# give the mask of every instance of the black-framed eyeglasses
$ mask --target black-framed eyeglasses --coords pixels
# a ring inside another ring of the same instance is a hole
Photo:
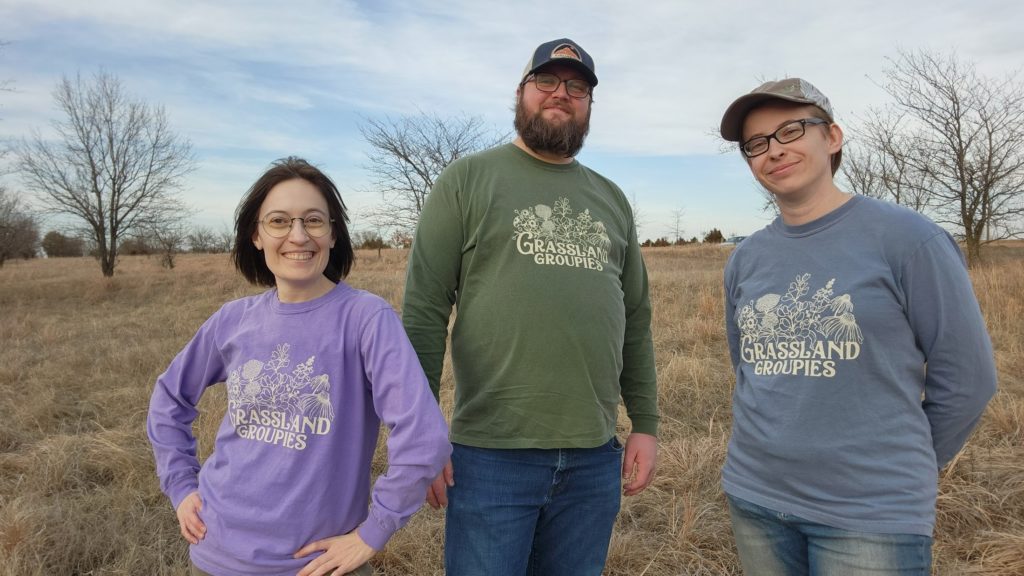
[[[299,220],[307,234],[312,237],[324,237],[331,229],[331,224],[334,220],[317,213],[309,214],[304,217],[293,217],[281,212],[271,212],[258,221],[263,227],[266,233],[272,237],[279,238],[287,236],[290,232],[294,221]]]
[[[770,135],[754,137],[742,143],[740,147],[744,155],[749,159],[763,154],[769,150],[771,137],[781,144],[790,143],[804,136],[806,125],[827,125],[831,122],[818,118],[806,118],[792,121],[782,126]]]
[[[523,83],[532,82],[536,85],[537,89],[546,93],[552,93],[558,90],[559,87],[563,82],[566,86],[566,92],[570,97],[581,99],[586,97],[591,94],[592,86],[585,80],[576,78],[572,79],[564,80],[554,74],[548,73],[536,73],[524,80]]]

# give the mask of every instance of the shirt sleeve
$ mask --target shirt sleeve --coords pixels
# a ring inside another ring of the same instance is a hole
[[[622,356],[623,366],[620,378],[620,387],[624,405],[631,422],[632,431],[656,436],[659,420],[657,400],[657,383],[651,327],[652,310],[649,295],[648,277],[631,215],[628,240],[621,280],[625,309],[625,331]]]
[[[153,448],[161,489],[170,499],[175,509],[188,494],[198,489],[198,475],[200,467],[196,452],[196,440],[192,432],[192,424],[198,413],[196,406],[206,388],[211,384],[225,380],[225,364],[215,341],[215,329],[219,312],[206,321],[187,345],[173,360],[165,372],[158,377],[151,399],[147,420],[147,433]]]
[[[973,290],[962,253],[951,236],[942,230],[929,238],[904,264],[903,282],[908,319],[926,360],[926,374],[923,407],[930,424],[935,455],[940,468],[949,462],[964,444],[996,390],[996,373],[991,342]]]
[[[374,408],[378,416],[390,431],[387,441],[388,468],[374,483],[369,516],[357,530],[363,541],[379,551],[397,530],[402,527],[423,503],[428,485],[442,469],[451,452],[447,428],[439,407],[432,394],[416,356],[395,313],[390,309],[384,309],[370,317],[363,330],[361,346],[366,375],[371,384]]]
[[[736,278],[734,259],[737,248],[729,255],[723,274],[724,296],[724,316],[726,335],[732,366],[734,371],[740,366],[740,329],[735,316],[736,312],[736,300],[734,293]]]
[[[448,330],[448,323],[458,290],[464,241],[463,226],[457,192],[457,183],[453,168],[449,167],[437,180],[423,207],[409,258],[403,304],[402,318],[405,329],[422,366],[434,396],[438,398]]]

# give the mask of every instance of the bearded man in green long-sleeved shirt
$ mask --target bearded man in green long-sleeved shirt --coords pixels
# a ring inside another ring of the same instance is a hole
[[[453,162],[438,179],[423,208],[410,259],[403,313],[404,325],[436,395],[439,389],[449,319],[454,304],[458,310],[451,334],[456,402],[451,424],[452,461],[427,493],[430,505],[447,507],[445,566],[447,575],[600,575],[621,495],[642,492],[653,479],[656,459],[657,401],[648,283],[629,203],[617,185],[574,160],[587,134],[596,78],[592,57],[569,39],[558,39],[537,47],[516,90],[516,141]],[[632,426],[624,448],[615,435],[619,399],[623,400]]]

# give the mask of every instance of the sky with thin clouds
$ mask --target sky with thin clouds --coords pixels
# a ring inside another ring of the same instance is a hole
[[[765,80],[791,76],[807,78],[831,99],[840,125],[851,125],[870,107],[888,102],[879,84],[887,63],[900,49],[954,52],[987,76],[1002,77],[1024,66],[1024,5],[1017,0],[793,1],[778,2],[661,0],[634,3],[617,0],[512,1],[476,0],[421,1],[233,0],[0,0],[0,79],[15,91],[0,93],[0,140],[18,139],[37,130],[45,136],[59,115],[51,95],[62,76],[89,76],[100,70],[116,74],[132,95],[165,108],[175,131],[192,142],[199,166],[186,180],[183,195],[196,212],[194,222],[218,229],[229,227],[237,201],[272,160],[291,154],[307,158],[333,177],[353,213],[354,228],[361,229],[360,214],[380,200],[368,189],[367,150],[358,128],[365,119],[428,113],[478,116],[500,133],[511,131],[514,92],[525,63],[538,43],[561,37],[571,37],[594,57],[598,78],[590,135],[579,160],[615,181],[640,208],[641,239],[675,235],[674,214],[682,210],[681,233],[697,237],[715,226],[727,235],[746,235],[770,222],[760,193],[740,155],[717,138],[717,126],[728,103]],[[17,175],[6,175],[0,182],[17,191]]]

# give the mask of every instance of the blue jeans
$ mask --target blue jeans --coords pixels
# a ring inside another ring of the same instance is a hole
[[[747,576],[862,576],[930,576],[932,537],[915,534],[880,534],[845,530],[806,520],[793,515],[772,510],[727,494],[734,535],[744,571]]]
[[[446,576],[599,576],[603,569],[613,526],[620,505],[622,446],[614,437],[604,445],[587,449],[489,449],[453,444],[452,460],[455,486],[449,488],[446,525],[445,564]]]

